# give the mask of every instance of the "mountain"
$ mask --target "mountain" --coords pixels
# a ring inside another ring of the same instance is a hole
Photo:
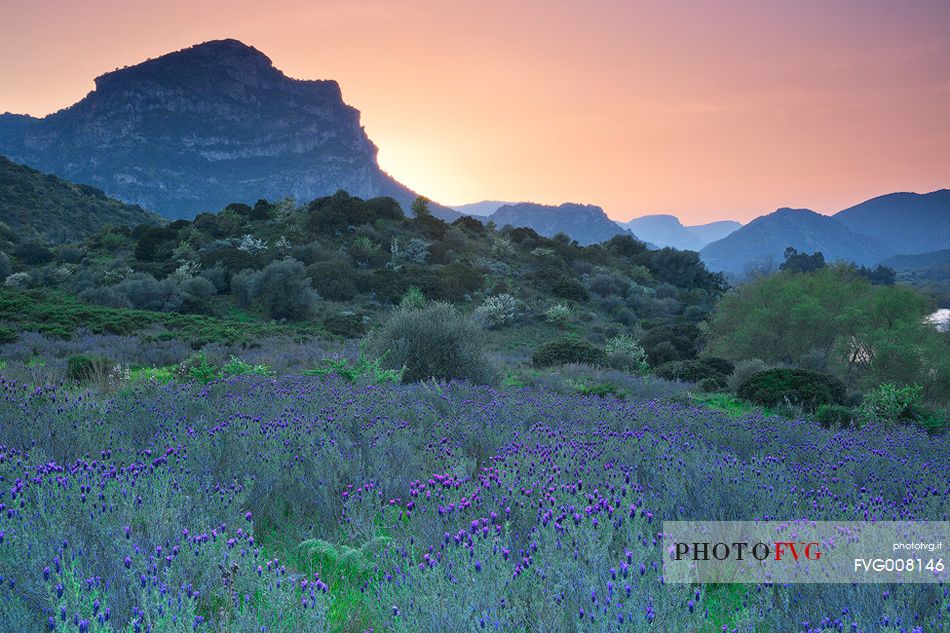
[[[0,155],[0,227],[6,226],[7,237],[22,240],[36,240],[44,242],[61,242],[81,240],[107,225],[121,225],[156,224],[161,221],[160,217],[137,206],[129,205],[107,197],[102,191],[87,185],[77,185],[13,162]]]
[[[705,244],[720,240],[742,227],[742,224],[736,221],[728,220],[723,220],[700,225],[687,226],[686,228]]]
[[[915,272],[932,270],[937,269],[944,269],[950,272],[950,249],[944,249],[942,250],[923,254],[905,255],[896,255],[888,258],[882,262],[882,265],[892,268],[898,273],[905,272]],[[950,277],[950,273],[946,276]]]
[[[950,189],[943,189],[926,194],[908,193],[894,193],[877,197],[839,212],[832,216],[854,231],[872,236],[889,246],[893,252],[905,254],[920,254],[950,248]]]
[[[616,235],[630,234],[613,222],[599,206],[568,203],[555,206],[532,203],[504,204],[488,218],[500,227],[508,225],[519,227],[527,227],[546,237],[550,237],[562,231],[583,246],[605,241]]]
[[[487,200],[479,202],[460,205],[451,208],[458,212],[467,215],[485,217],[490,216],[502,206],[517,204],[516,202],[511,202]]]
[[[892,268],[897,274],[897,280],[901,283],[915,287],[933,296],[941,308],[950,308],[950,249],[945,249],[935,252],[911,255],[897,255],[883,260],[882,265]]]
[[[834,218],[805,209],[782,208],[770,214],[759,217],[722,239],[707,245],[699,253],[710,270],[731,273],[741,273],[750,265],[758,265],[771,262],[776,268],[782,261],[785,249],[790,246],[807,253],[821,251],[827,261],[845,260],[864,265],[876,264],[894,252],[875,238],[856,233]]]
[[[167,217],[193,217],[200,211],[218,210],[231,202],[253,203],[260,198],[279,199],[289,195],[303,202],[343,189],[362,198],[393,196],[407,211],[416,194],[382,171],[377,162],[377,149],[361,127],[359,111],[343,102],[339,84],[331,80],[299,80],[286,77],[263,53],[234,39],[207,42],[96,77],[94,90],[76,104],[41,119],[7,114],[0,116],[0,151],[17,161],[70,180],[95,186],[115,197],[159,212]],[[459,216],[458,212],[433,204],[433,213],[451,220]]]
[[[624,223],[617,223],[623,227],[628,228],[642,240],[648,241],[662,247],[668,246],[682,250],[691,250],[698,251],[706,244],[680,223],[678,218],[672,215],[658,214],[639,217]]]

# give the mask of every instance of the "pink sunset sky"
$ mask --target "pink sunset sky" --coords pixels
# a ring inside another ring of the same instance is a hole
[[[491,199],[595,203],[620,221],[648,213],[674,212],[687,224],[730,218],[745,221],[781,206],[807,207],[828,214],[876,195],[896,191],[925,192],[950,186],[950,1],[778,0],[702,2],[429,0],[319,2],[302,0],[248,1],[38,0],[14,3],[3,0],[4,37],[0,39],[0,110],[41,116],[76,102],[93,88],[94,76],[206,40],[234,37],[263,51],[290,77],[338,80],[346,101],[360,110],[368,134],[380,148],[380,165],[407,185],[445,204]]]

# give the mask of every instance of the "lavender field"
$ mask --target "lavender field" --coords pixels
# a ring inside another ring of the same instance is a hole
[[[715,586],[663,585],[658,534],[665,519],[947,520],[950,515],[950,454],[945,436],[934,437],[913,426],[827,430],[813,423],[757,414],[735,417],[668,401],[639,402],[589,396],[565,396],[534,388],[500,390],[457,382],[386,386],[349,384],[335,377],[239,378],[209,383],[140,384],[109,396],[64,386],[39,387],[0,381],[0,576],[0,628],[4,631],[154,631],[302,632],[317,631],[942,631],[950,628],[950,588],[934,585]]]

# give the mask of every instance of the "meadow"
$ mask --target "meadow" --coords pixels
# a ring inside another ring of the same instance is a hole
[[[133,381],[110,393],[66,383],[45,386],[0,377],[0,620],[3,631],[214,631],[245,632],[376,631],[943,631],[950,625],[950,588],[936,585],[664,585],[658,533],[666,519],[946,520],[950,514],[950,459],[945,436],[933,436],[913,425],[826,429],[813,422],[766,415],[760,410],[720,413],[676,396],[654,399],[556,393],[542,385],[496,388],[455,381],[384,384],[345,380],[331,373],[323,376],[243,376],[214,380]]]

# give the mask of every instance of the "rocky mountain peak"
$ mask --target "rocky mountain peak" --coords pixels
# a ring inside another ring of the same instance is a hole
[[[417,195],[383,172],[376,161],[377,149],[362,128],[359,111],[345,103],[336,80],[293,80],[277,69],[266,55],[236,39],[210,41],[102,75],[96,79],[96,90],[72,106],[41,119],[0,116],[0,152],[21,163],[78,183],[90,184],[123,201],[135,203],[169,217],[191,217],[202,211],[217,211],[229,203],[293,197],[305,202],[343,189],[358,197],[394,196],[406,210]],[[435,204],[432,211],[441,217],[457,217],[457,213]]]

